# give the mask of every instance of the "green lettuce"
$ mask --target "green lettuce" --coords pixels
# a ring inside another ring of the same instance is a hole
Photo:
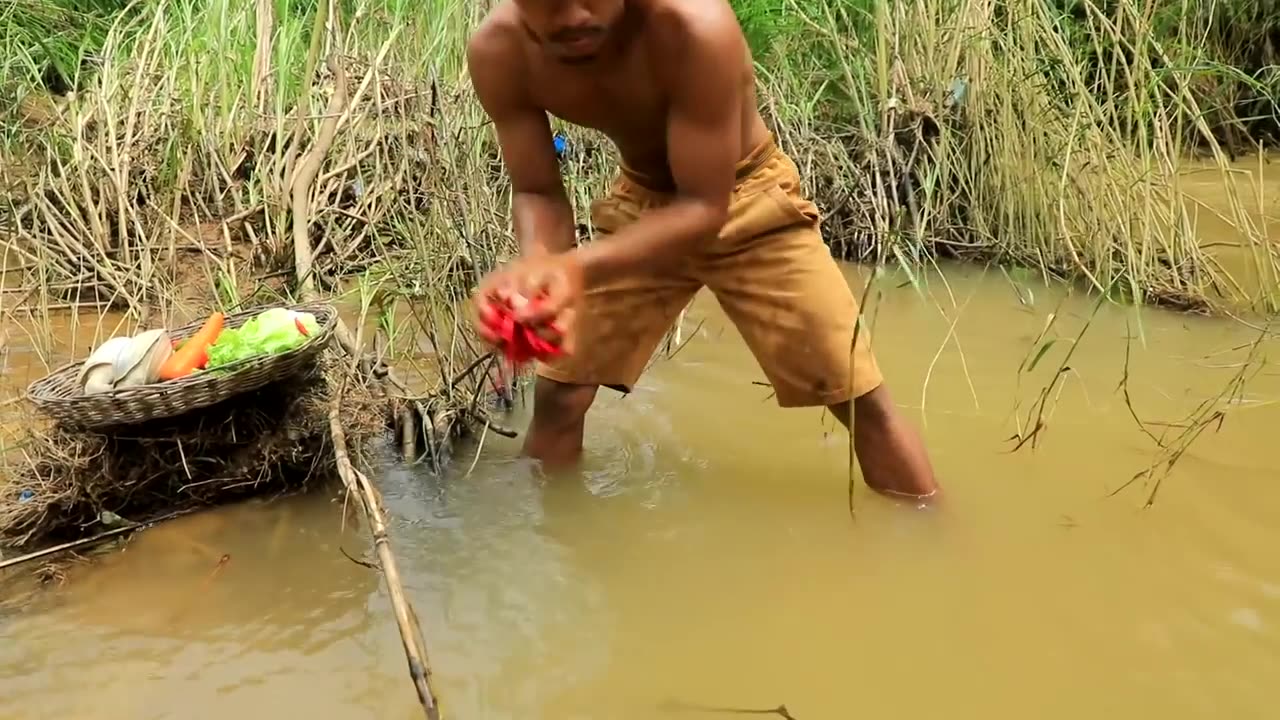
[[[282,308],[272,308],[257,315],[238,328],[224,329],[208,352],[208,369],[213,369],[247,358],[263,355],[280,354],[303,344],[319,330],[318,322],[312,313],[298,313]],[[305,335],[298,329],[298,320],[307,331]]]

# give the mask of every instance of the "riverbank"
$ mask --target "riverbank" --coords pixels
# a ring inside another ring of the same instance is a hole
[[[458,196],[458,186],[485,187],[466,180],[485,160],[467,149],[438,152],[428,145],[433,98],[421,82],[426,72],[404,73],[417,84],[402,82],[385,62],[401,27],[371,45],[359,13],[344,18],[322,2],[303,15],[277,14],[274,2],[235,6],[167,2],[138,8],[112,19],[85,84],[44,104],[38,118],[25,101],[22,131],[3,135],[7,212],[2,220],[5,311],[18,319],[37,319],[32,345],[50,344],[58,313],[98,312],[100,322],[137,327],[172,326],[210,313],[343,295],[353,286],[359,322],[337,328],[333,344],[340,373],[381,387],[387,427],[407,460],[443,465],[452,438],[487,420],[479,400],[492,360],[457,321],[455,309],[483,268],[492,267],[503,240],[459,233],[454,221],[498,206],[480,191]],[[312,461],[330,469],[343,460],[328,408],[322,401],[302,424],[335,436]],[[432,367],[426,389],[412,391],[395,365],[403,359]],[[388,321],[388,309],[411,302],[415,311],[400,325]],[[431,27],[424,16],[415,30]]]
[[[80,86],[56,97],[29,89],[24,98],[47,99],[40,114],[23,101],[25,131],[3,137],[7,163],[13,210],[3,227],[7,304],[49,325],[58,310],[108,309],[143,324],[298,297],[331,296],[353,289],[363,322],[341,339],[362,375],[385,378],[396,363],[429,367],[426,395],[401,392],[389,412],[404,457],[439,456],[435,440],[497,424],[476,401],[483,387],[510,394],[513,378],[498,377],[458,311],[481,276],[516,251],[505,211],[510,191],[489,126],[469,89],[462,60],[463,40],[485,12],[485,4],[357,5],[354,12],[327,1],[303,7],[191,5],[165,1],[96,23],[100,52]],[[836,255],[865,261],[918,287],[922,271],[943,259],[996,264],[1012,278],[1054,278],[1083,285],[1115,302],[1156,304],[1200,312],[1268,312],[1280,289],[1271,234],[1277,214],[1265,155],[1231,160],[1239,148],[1189,108],[1203,90],[1194,76],[1173,77],[1139,93],[1165,66],[1148,58],[1186,33],[1140,35],[1151,53],[1129,56],[1125,83],[1096,72],[1106,43],[1149,26],[1124,3],[1082,19],[1021,0],[994,4],[872,3],[863,14],[831,2],[777,12],[745,3],[737,6],[758,61],[762,109],[826,215],[826,233]],[[595,134],[564,128],[564,176],[580,217],[612,173],[612,152]],[[1212,203],[1197,196],[1219,178]],[[1154,108],[1156,124],[1136,121]]]
[[[1069,279],[1118,298],[1200,310],[1247,306],[1268,312],[1276,307],[1275,257],[1262,228],[1238,211],[1223,217],[1247,243],[1249,271],[1262,281],[1261,293],[1238,292],[1233,277],[1213,263],[1194,238],[1195,207],[1180,185],[1186,168],[1212,168],[1225,186],[1235,174],[1230,162],[1274,139],[1276,96],[1263,81],[1241,87],[1235,78],[1270,65],[1246,58],[1235,34],[1267,26],[1267,17],[1251,19],[1231,2],[1209,7],[1172,4],[1150,15],[1133,3],[1050,3],[1008,0],[996,3],[818,2],[814,11],[821,19],[764,13],[753,25],[773,110],[812,177],[821,205],[834,216],[843,255],[916,266],[940,255],[999,262]],[[1247,107],[1261,107],[1251,131],[1233,119]],[[1222,27],[1223,18],[1232,13],[1241,26]]]
[[[1077,3],[1061,10],[1032,0],[951,4],[818,1],[801,5],[741,0],[735,4],[758,62],[762,108],[825,214],[829,240],[839,257],[918,271],[942,256],[998,264],[1082,283],[1114,298],[1203,311],[1276,309],[1280,277],[1267,223],[1244,208],[1265,195],[1266,169],[1238,183],[1248,153],[1272,140],[1265,52],[1252,48],[1268,18],[1235,8],[1234,25],[1223,26],[1223,9],[1170,8],[1148,17],[1128,3]],[[330,16],[328,2],[289,6],[158,3],[88,24],[98,51],[73,90],[56,97],[35,88],[34,57],[22,97],[24,132],[4,134],[6,160],[22,154],[26,173],[8,179],[18,198],[5,267],[61,301],[141,306],[190,286],[182,270],[195,257],[209,264],[205,279],[223,299],[296,290],[273,280],[291,268],[322,291],[354,276],[377,282],[381,292],[444,308],[454,307],[483,272],[514,252],[505,212],[509,191],[491,132],[466,80],[461,48],[487,3],[383,4],[369,0]],[[1199,209],[1184,185],[1189,171],[1213,173],[1229,191],[1218,219],[1242,246],[1231,265],[1219,264],[1196,237]],[[579,218],[613,171],[612,150],[595,135],[569,129],[564,171]]]

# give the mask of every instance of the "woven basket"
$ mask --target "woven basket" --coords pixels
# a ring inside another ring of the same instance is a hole
[[[337,323],[337,309],[327,304],[290,305],[287,309],[313,313],[321,330],[303,344],[283,353],[247,358],[219,367],[217,372],[199,372],[174,380],[86,395],[77,382],[84,361],[68,364],[29,385],[26,396],[38,409],[65,426],[86,429],[99,429],[176,416],[215,404],[308,369],[331,339]],[[237,328],[269,307],[260,307],[226,316],[223,328]],[[168,332],[174,340],[189,338],[203,324],[202,320]]]

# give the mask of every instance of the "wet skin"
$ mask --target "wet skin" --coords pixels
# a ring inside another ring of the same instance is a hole
[[[674,268],[699,240],[717,234],[727,218],[737,164],[770,135],[757,109],[752,59],[732,8],[722,0],[509,0],[496,6],[469,41],[468,66],[478,98],[493,122],[513,188],[513,222],[522,257],[484,278],[476,302],[543,296],[537,307],[518,302],[517,319],[540,327],[555,327],[554,336],[570,352],[576,352],[574,320],[584,287],[636,273],[659,273]],[[575,246],[575,222],[560,176],[548,115],[601,132],[611,139],[629,169],[670,182],[675,199],[619,230],[609,242]],[[828,408],[847,428],[852,410],[854,448],[869,486],[893,496],[932,496],[938,488],[923,442],[891,401],[883,385],[853,400],[834,404]],[[572,464],[581,456],[585,417],[599,387],[568,384],[538,377],[534,414],[524,445],[525,453],[554,468]],[[480,326],[485,341],[496,341]]]

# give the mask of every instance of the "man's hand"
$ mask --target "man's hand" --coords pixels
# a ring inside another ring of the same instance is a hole
[[[536,253],[522,257],[491,273],[483,279],[475,297],[477,328],[482,339],[492,345],[498,345],[503,339],[493,335],[481,318],[487,307],[494,305],[509,305],[517,322],[533,329],[541,338],[557,345],[567,354],[573,354],[575,347],[575,317],[583,295],[583,271],[578,253],[571,251],[562,253]]]

